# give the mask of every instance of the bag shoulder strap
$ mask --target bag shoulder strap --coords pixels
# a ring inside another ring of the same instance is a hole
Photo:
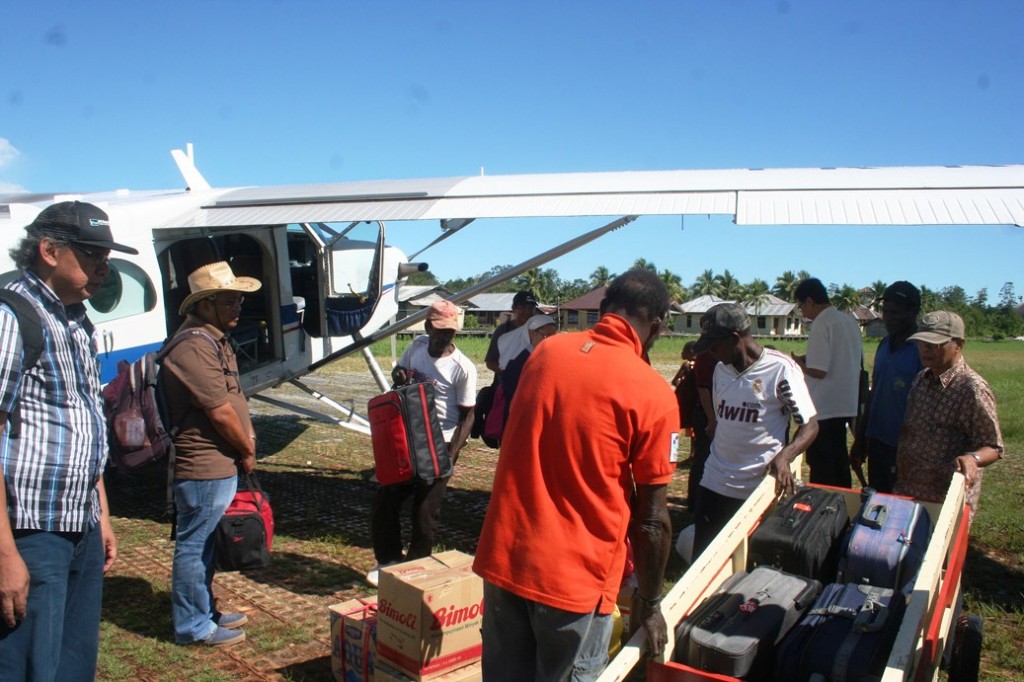
[[[0,289],[0,302],[8,306],[13,312],[18,320],[20,331],[22,337],[23,353],[22,372],[34,367],[42,353],[44,340],[41,320],[38,310],[26,297],[15,291],[7,289]]]

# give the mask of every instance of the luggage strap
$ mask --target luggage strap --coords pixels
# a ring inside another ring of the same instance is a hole
[[[888,615],[888,608],[872,597],[876,595],[870,595],[859,608],[846,607],[835,605],[810,610],[809,615],[820,616],[835,616],[854,620],[851,630],[864,633],[876,632],[883,627]]]

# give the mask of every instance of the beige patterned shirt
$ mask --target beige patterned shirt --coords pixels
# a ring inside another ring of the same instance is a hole
[[[899,439],[897,456],[898,472],[895,492],[928,501],[941,502],[945,499],[956,465],[955,458],[985,446],[1004,452],[994,396],[987,382],[964,362],[961,356],[951,368],[937,376],[929,369],[922,370],[915,379],[910,391],[906,412]],[[982,482],[981,468],[967,493],[967,503],[976,511]]]

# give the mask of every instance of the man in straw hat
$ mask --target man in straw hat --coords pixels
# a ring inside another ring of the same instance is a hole
[[[113,564],[117,553],[102,477],[108,455],[99,368],[93,338],[94,328],[82,303],[99,291],[110,269],[109,252],[138,253],[135,249],[113,241],[107,214],[92,204],[69,200],[48,206],[26,229],[27,234],[10,254],[22,275],[5,289],[19,296],[35,315],[15,315],[13,307],[0,306],[0,502],[0,678],[23,680],[81,680],[95,677],[104,572]],[[42,328],[41,353],[33,365],[24,365],[27,335],[36,319]]]
[[[255,467],[255,437],[245,397],[239,383],[237,360],[225,333],[237,326],[245,293],[258,290],[262,283],[250,277],[236,277],[227,262],[217,262],[200,267],[188,277],[190,292],[178,310],[186,319],[175,335],[190,335],[174,345],[163,361],[161,385],[166,401],[169,423],[181,426],[175,438],[174,497],[177,510],[177,530],[172,572],[172,613],[177,644],[201,643],[212,646],[229,646],[245,640],[245,633],[240,629],[247,619],[243,613],[218,613],[212,596],[213,560],[213,531],[236,492],[238,470],[251,474]]]
[[[906,411],[898,442],[896,493],[934,502],[943,502],[955,470],[964,474],[972,519],[977,507],[982,481],[982,469],[1002,458],[1004,447],[993,393],[986,381],[965,363],[962,353],[965,341],[965,324],[960,316],[950,311],[938,311],[926,314],[909,340],[916,342],[921,361],[925,368],[917,376],[910,390]]]

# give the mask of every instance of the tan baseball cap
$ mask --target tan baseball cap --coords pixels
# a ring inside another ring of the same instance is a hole
[[[918,331],[907,340],[921,341],[931,344],[941,344],[953,339],[965,339],[965,326],[961,317],[956,313],[949,311],[935,311],[925,315],[918,326]]]

